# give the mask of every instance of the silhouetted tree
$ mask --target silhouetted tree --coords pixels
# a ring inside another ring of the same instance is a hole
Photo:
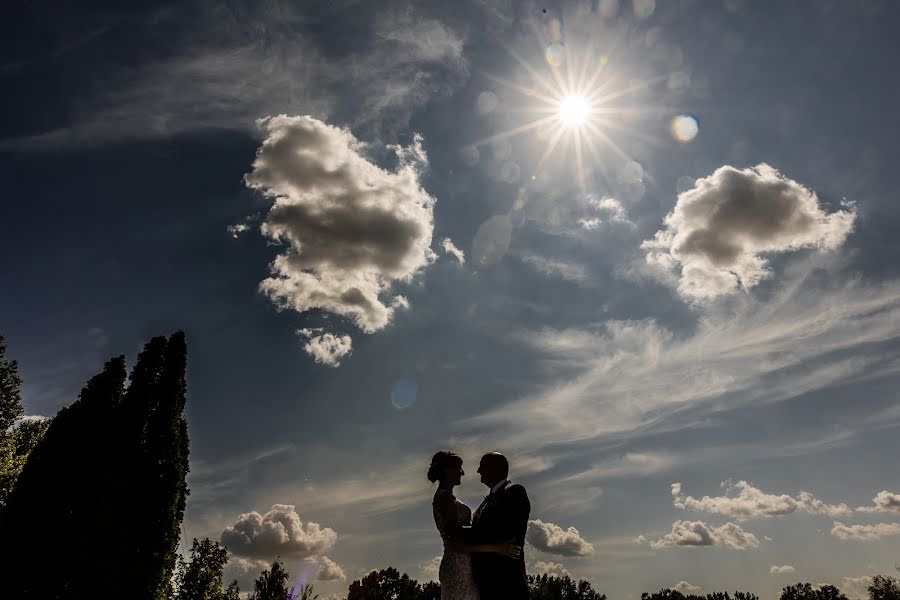
[[[418,600],[422,589],[415,580],[409,578],[407,574],[400,574],[398,570],[393,567],[389,567],[380,571],[373,571],[359,580],[352,582],[349,589],[347,600]]]
[[[167,338],[151,339],[139,356],[126,393],[126,364],[122,356],[108,360],[102,372],[89,381],[73,404],[59,411],[25,463],[0,520],[0,564],[16,577],[5,577],[4,598],[16,599],[128,597],[140,600],[160,600],[170,595],[179,531],[185,503],[188,444],[186,424],[184,419],[186,348],[182,332]],[[33,559],[42,555],[53,562],[53,569],[48,571],[44,562]]]
[[[869,600],[900,600],[900,581],[893,577],[880,575],[875,575],[871,584],[868,588],[869,596]]]
[[[5,359],[6,348],[3,336],[0,336],[0,512],[4,508],[14,485],[30,453],[46,431],[49,424],[48,420],[15,422],[25,414],[20,395],[21,379],[19,375],[17,361]]]
[[[651,594],[643,592],[641,596],[642,600],[733,600],[759,600],[758,596],[752,593],[739,591],[735,591],[733,596],[729,596],[728,592],[712,592],[705,595],[683,594],[679,590],[666,589],[662,589],[657,592]]]
[[[557,577],[544,574],[539,576],[535,575],[528,576],[528,582],[531,600],[606,600],[606,596],[595,591],[587,580],[581,580],[576,582],[568,576]]]
[[[418,596],[418,600],[441,600],[440,584],[434,581],[430,581],[421,585],[421,588]]]
[[[836,587],[829,585],[822,586],[817,588],[808,583],[798,583],[783,588],[780,596],[780,600],[848,600],[846,596]]]
[[[233,580],[225,590],[223,596],[223,600],[240,600],[240,591],[239,586],[237,580]]]
[[[249,596],[249,600],[284,600],[288,595],[287,580],[288,582],[288,574],[284,569],[281,563],[276,559],[272,565],[271,570],[263,570],[260,575],[254,583],[254,592]]]
[[[314,586],[311,584],[303,584],[298,591],[293,586],[290,590],[286,598],[288,600],[316,600],[319,596],[314,591]]]
[[[199,542],[195,537],[190,553],[190,563],[179,556],[175,579],[176,592],[174,596],[175,600],[223,600],[224,596],[222,577],[224,565],[227,561],[227,549],[212,541],[208,537]]]

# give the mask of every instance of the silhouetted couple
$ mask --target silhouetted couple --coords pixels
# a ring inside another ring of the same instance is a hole
[[[440,483],[433,498],[433,512],[436,525],[444,542],[444,551],[439,572],[442,600],[523,600],[528,598],[528,592],[523,549],[530,509],[530,504],[524,487],[507,480],[509,468],[507,458],[498,452],[486,453],[481,459],[478,470],[482,482],[490,491],[475,512],[453,495],[453,488],[461,483],[461,478],[464,474],[462,457],[448,451],[439,451],[433,457],[428,473],[428,480]]]

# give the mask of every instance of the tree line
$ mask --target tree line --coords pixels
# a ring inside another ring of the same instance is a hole
[[[88,381],[75,402],[59,411],[52,419],[24,419],[17,361],[7,359],[4,338],[0,335],[0,561],[5,575],[0,583],[0,596],[9,600],[85,599],[124,597],[140,600],[237,600],[242,596],[237,581],[222,581],[229,551],[211,539],[194,540],[186,557],[177,552],[187,495],[189,440],[185,417],[187,345],[182,331],[168,336],[155,337],[145,345],[129,375],[123,355],[107,360],[102,371]],[[371,572],[349,584],[346,600],[440,600],[440,585],[433,581],[421,583],[392,567]],[[253,582],[249,600],[315,600],[318,596],[311,584],[288,588],[289,574],[278,557]],[[543,574],[528,576],[531,600],[607,600],[588,581]],[[779,600],[849,600],[837,587],[800,583],[783,588]],[[641,600],[760,600],[749,592],[714,592],[702,596],[664,589],[641,595]],[[868,589],[870,600],[900,600],[900,584],[895,578],[877,575]]]

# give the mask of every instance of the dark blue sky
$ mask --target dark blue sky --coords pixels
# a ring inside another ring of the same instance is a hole
[[[259,535],[231,566],[236,577],[270,552],[280,552],[294,573],[309,573],[327,594],[347,589],[329,560],[349,579],[390,564],[426,580],[441,544],[431,522],[426,466],[433,451],[449,446],[462,454],[470,472],[483,450],[503,448],[532,497],[534,527],[573,536],[582,552],[544,543],[527,547],[529,571],[566,569],[614,598],[684,582],[707,590],[747,588],[767,597],[794,580],[834,583],[856,595],[866,576],[892,570],[900,539],[897,509],[859,510],[900,491],[895,465],[898,375],[898,171],[891,162],[900,153],[898,8],[891,2],[610,1],[533,3],[463,2],[171,3],[127,9],[98,3],[69,8],[35,2],[4,7],[0,21],[0,176],[3,180],[1,329],[24,377],[27,412],[52,416],[115,353],[132,359],[147,338],[183,328],[188,334],[192,487],[185,534],[214,537],[259,513],[260,523],[289,531],[283,545]],[[555,112],[566,93],[579,93],[591,102],[589,123],[568,128]],[[327,333],[353,344],[346,355],[303,351],[310,340],[327,347]],[[669,130],[679,114],[697,119],[697,137],[679,142]],[[379,323],[347,291],[355,290],[391,315]],[[470,473],[458,495],[475,504],[483,490]],[[414,389],[416,398],[406,409],[392,404],[392,391]],[[399,157],[387,145],[414,149],[418,133],[424,155]],[[286,291],[279,298],[258,288],[269,277]],[[441,247],[445,237],[466,256],[462,264]],[[687,533],[703,530],[713,542],[697,548]],[[293,145],[283,164],[273,145],[280,138]],[[563,57],[556,67],[545,58],[552,44]],[[505,135],[542,117],[545,125]],[[279,255],[288,266],[269,271]]]

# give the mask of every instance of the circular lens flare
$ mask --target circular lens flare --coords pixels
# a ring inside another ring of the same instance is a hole
[[[566,127],[576,127],[581,125],[586,122],[591,112],[591,107],[587,99],[579,95],[568,95],[562,99],[559,106],[558,113],[559,118]]]

